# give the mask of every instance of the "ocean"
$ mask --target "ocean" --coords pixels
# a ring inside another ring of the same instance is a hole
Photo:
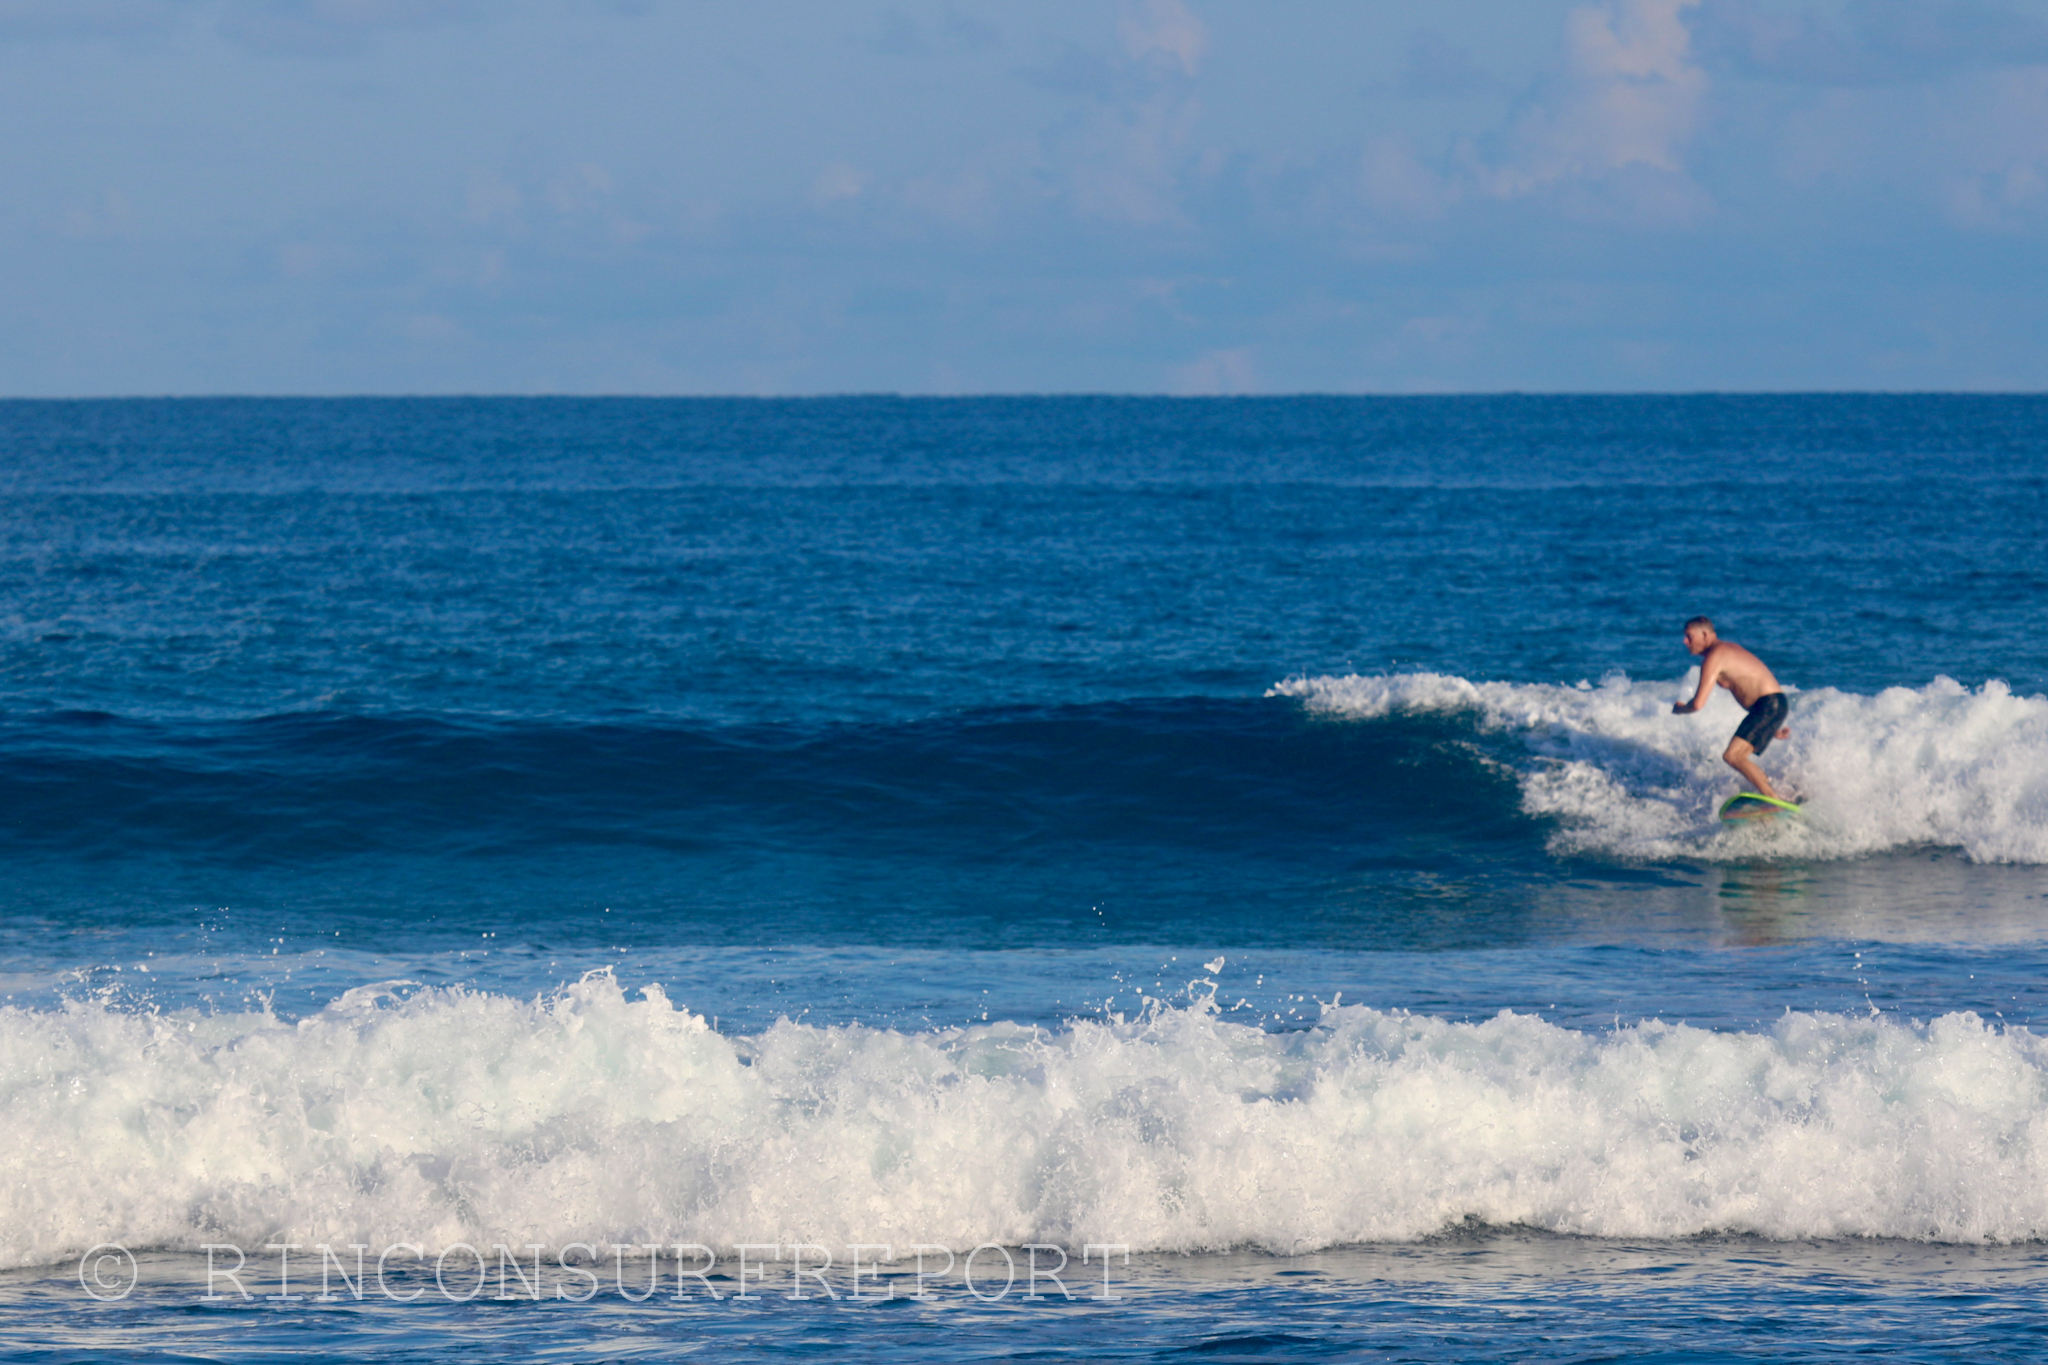
[[[0,1358],[47,1361],[332,1359],[1417,1360],[2041,1359],[2048,1332],[2048,398],[1797,395],[1736,397],[158,400],[0,403]],[[1807,802],[1799,818],[1722,826],[1733,699],[1674,716],[1694,677],[1680,627],[1699,612],[1765,659],[1792,695],[1791,730],[1762,764]]]

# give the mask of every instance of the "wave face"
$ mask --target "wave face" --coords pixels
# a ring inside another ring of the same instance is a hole
[[[101,1240],[173,1250],[215,1242],[490,1244],[816,1242],[1129,1244],[1134,1250],[1307,1249],[1422,1238],[1473,1221],[1610,1237],[1672,1237],[1723,1230],[1783,1239],[1859,1236],[1978,1242],[2048,1238],[2048,1040],[1955,1013],[1921,1026],[1875,1017],[1789,1013],[1765,1033],[1720,1033],[1654,1023],[1588,1035],[1511,1012],[1471,1024],[1357,1007],[1329,1008],[1309,1031],[1276,1034],[1225,1022],[1204,1004],[1041,1031],[1007,1023],[923,1033],[781,1024],[749,1039],[727,1038],[650,986],[634,1000],[605,975],[543,999],[365,986],[293,1026],[257,1016],[147,1016],[82,1006],[55,1013],[0,1009],[0,1265],[54,1264]]]
[[[1431,716],[1465,716],[1483,732],[1519,738],[1521,753],[1513,758],[1524,813],[1559,821],[1549,845],[1557,853],[1638,859],[1791,857],[1847,859],[1918,846],[1953,847],[1982,862],[2048,864],[2048,698],[2018,696],[1996,679],[1974,690],[1942,677],[1920,689],[1892,688],[1870,697],[1828,688],[1795,693],[1789,738],[1775,742],[1762,760],[1774,783],[1806,798],[1802,819],[1733,830],[1718,828],[1713,815],[1734,781],[1720,756],[1744,712],[1721,691],[1697,716],[1674,716],[1670,704],[1692,693],[1697,673],[1686,683],[1637,683],[1615,674],[1596,687],[1482,683],[1440,674],[1299,679],[1278,684],[1272,694],[1298,698],[1314,714],[1358,720]]]
[[[77,856],[156,847],[226,860],[289,860],[373,850],[462,855],[548,846],[664,847],[831,845],[880,855],[1030,858],[1046,845],[1167,846],[1188,853],[1224,845],[1251,856],[1290,858],[1337,840],[1358,848],[1385,840],[1389,821],[1423,842],[1513,840],[1526,833],[1507,786],[1433,721],[1337,735],[1269,702],[1182,698],[1055,708],[1021,707],[892,724],[734,726],[646,723],[590,724],[311,714],[203,726],[138,723],[108,716],[61,714],[0,723],[0,796],[17,814],[0,831],[0,846]],[[1427,764],[1461,781],[1432,800],[1388,793],[1393,781]]]
[[[1400,942],[1452,931],[1471,944],[1511,933],[1512,890],[1549,873],[1540,828],[1517,810],[1514,783],[1473,753],[1460,727],[1429,718],[1368,728],[1334,729],[1282,701],[1185,699],[979,712],[900,723],[754,726],[301,715],[202,726],[63,714],[0,723],[0,851],[18,877],[18,896],[97,923],[155,904],[177,925],[192,905],[259,907],[238,921],[273,936],[279,922],[402,950],[432,935],[522,929],[551,942],[911,942],[982,946],[1130,941]],[[1436,928],[1448,895],[1472,913]]]

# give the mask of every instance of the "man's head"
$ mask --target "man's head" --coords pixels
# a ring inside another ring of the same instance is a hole
[[[1718,640],[1713,622],[1707,616],[1697,616],[1685,622],[1684,633],[1684,642],[1689,652],[1695,655],[1702,655]]]

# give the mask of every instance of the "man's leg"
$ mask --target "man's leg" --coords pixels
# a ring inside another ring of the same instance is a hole
[[[1750,783],[1760,794],[1774,798],[1778,795],[1754,758],[1754,749],[1749,741],[1739,738],[1731,740],[1724,754],[1724,761]]]

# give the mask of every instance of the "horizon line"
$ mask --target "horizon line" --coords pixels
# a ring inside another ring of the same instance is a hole
[[[1301,390],[1252,393],[1189,394],[1154,391],[1073,390],[997,390],[943,393],[890,390],[856,390],[797,393],[705,392],[701,393],[533,391],[359,392],[320,393],[262,392],[0,395],[0,404],[235,402],[631,401],[646,402],[788,402],[881,401],[934,402],[1095,400],[1189,402],[1255,402],[1315,400],[1425,401],[1450,399],[1807,398],[2048,398],[2048,389],[1955,388],[1869,389],[1508,389],[1400,391]]]

